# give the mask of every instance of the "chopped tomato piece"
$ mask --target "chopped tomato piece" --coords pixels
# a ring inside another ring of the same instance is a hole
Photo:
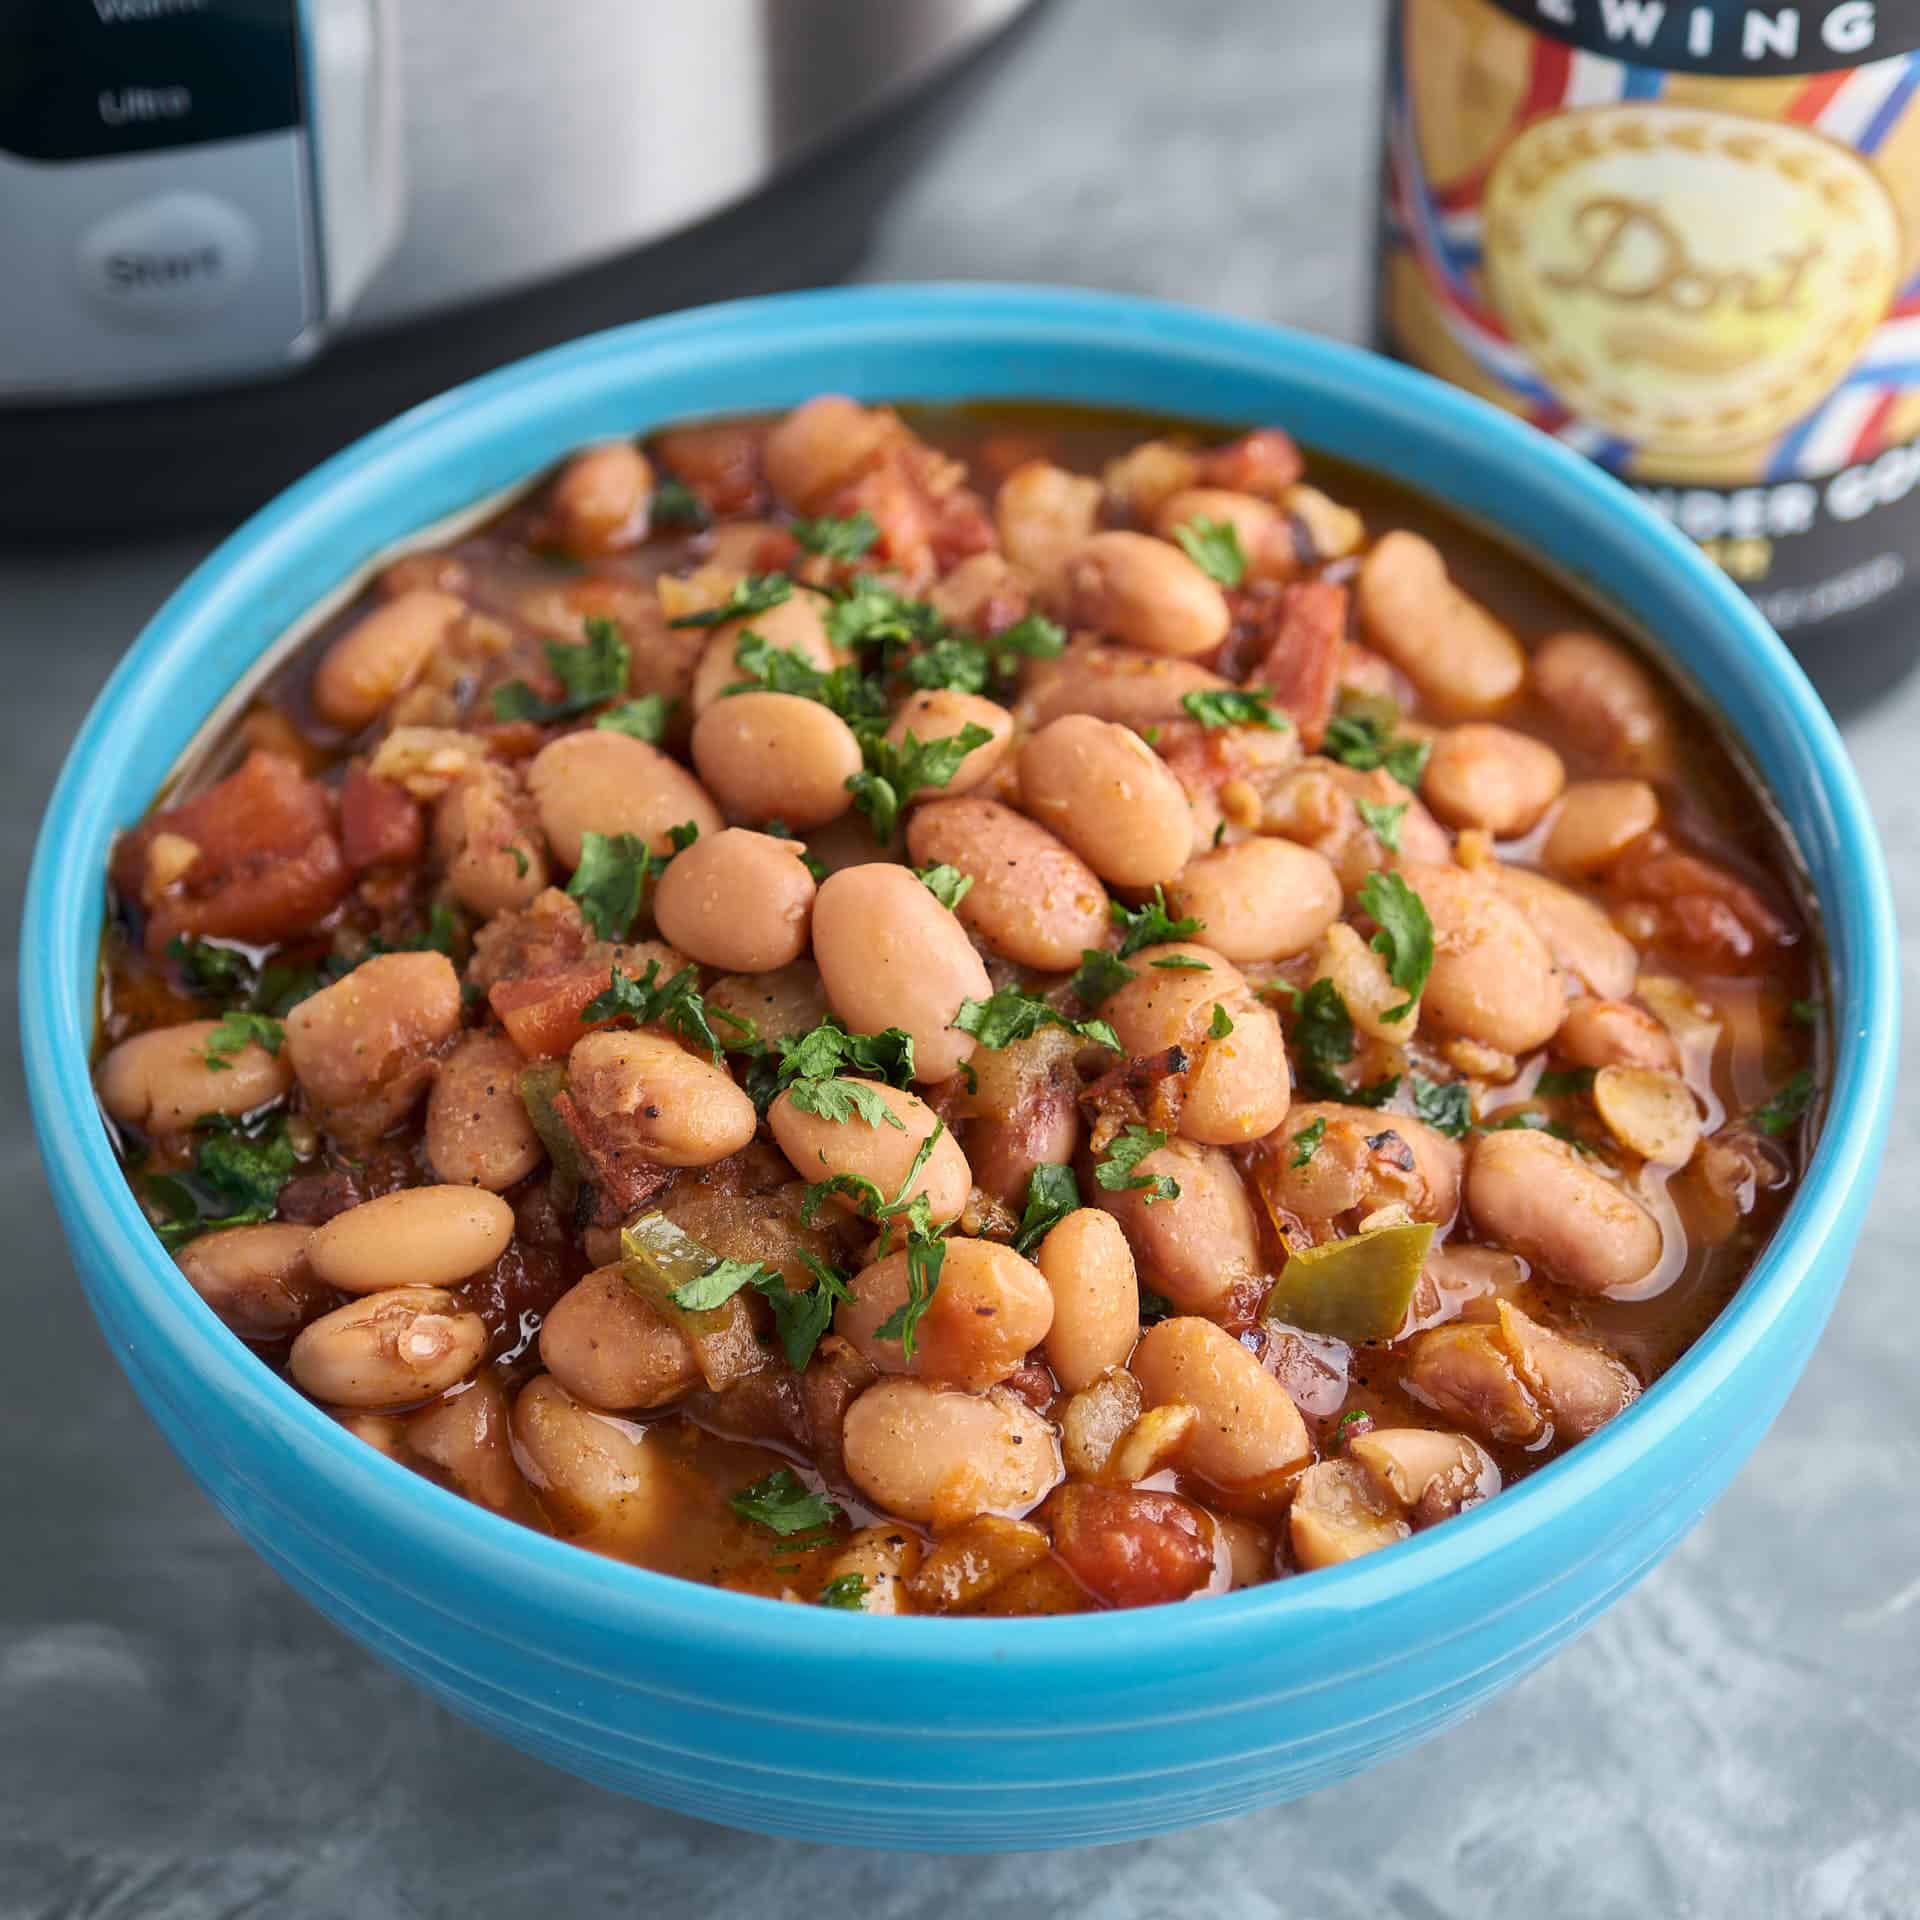
[[[498,980],[489,990],[489,1003],[518,1050],[530,1059],[564,1056],[580,1038],[595,1027],[581,1017],[590,1002],[609,988],[610,968],[605,961],[583,961],[565,969],[532,977]]]
[[[377,865],[410,861],[418,857],[424,843],[424,817],[419,804],[398,784],[371,775],[364,764],[356,761],[347,768],[340,794],[342,844],[347,865],[356,871]]]

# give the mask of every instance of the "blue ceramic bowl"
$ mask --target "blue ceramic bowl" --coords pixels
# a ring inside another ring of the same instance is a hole
[[[108,1342],[170,1442],[235,1526],[300,1591],[371,1650],[475,1724],[588,1779],[706,1819],[814,1839],[920,1848],[1028,1848],[1136,1837],[1292,1797],[1359,1770],[1453,1721],[1542,1661],[1648,1571],[1708,1507],[1773,1420],[1807,1358],[1846,1271],[1886,1132],[1896,1039],[1895,930],[1877,837],[1836,732],[1797,667],[1736,589],[1609,479],[1543,436],[1432,380],[1331,342],[1139,300],[1034,289],[951,286],[828,292],[722,306],[599,335],[488,377],[413,412],[334,459],[230,538],[157,615],[94,706],[51,800],[33,869],[23,937],[22,1017],[31,1098],[55,1201]],[[888,400],[1047,398],[1288,427],[1311,446],[1375,467],[1500,527],[1648,632],[1729,721],[1798,837],[1824,917],[1840,1020],[1823,1136],[1784,1224],[1734,1301],[1671,1374],[1606,1430],[1480,1510],[1350,1566],[1191,1606],[1061,1619],[873,1619],[714,1591],[611,1562],[513,1526],[407,1472],[349,1436],[229,1337],[160,1250],[119,1175],[90,1092],[87,1061],[108,842],[140,815],[203,720],[277,633],[382,546],[542,468],[579,443],[690,417],[784,407],[822,389]]]

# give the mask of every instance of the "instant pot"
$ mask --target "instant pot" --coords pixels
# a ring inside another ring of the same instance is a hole
[[[0,532],[20,535],[230,513],[264,497],[315,460],[412,401],[545,343],[637,316],[732,294],[833,279],[856,260],[871,220],[980,50],[1032,0],[162,0],[0,0]]]

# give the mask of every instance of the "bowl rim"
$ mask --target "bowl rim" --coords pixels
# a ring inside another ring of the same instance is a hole
[[[357,1439],[265,1365],[203,1306],[148,1228],[113,1156],[89,1080],[90,1014],[83,1025],[71,983],[96,962],[79,937],[99,901],[100,874],[64,854],[89,810],[85,769],[137,738],[156,687],[188,681],[196,658],[275,565],[325,539],[402,467],[439,466],[536,418],[561,394],[609,390],[655,355],[721,341],[914,337],[930,353],[942,337],[1024,344],[1092,341],[1180,358],[1236,360],[1314,387],[1331,405],[1359,385],[1410,432],[1447,441],[1574,517],[1631,516],[1646,573],[1685,593],[1706,625],[1746,651],[1769,699],[1785,709],[1819,835],[1846,851],[1831,889],[1818,894],[1832,953],[1845,956],[1824,1122],[1801,1187],[1761,1257],[1708,1329],[1631,1409],[1496,1499],[1396,1546],[1340,1567],[1219,1596],[1177,1614],[1185,1656],[1203,1660],[1250,1630],[1352,1615],[1482,1567],[1548,1524],[1572,1521],[1624,1467],[1677,1440],[1788,1315],[1829,1237],[1842,1238],[1876,1171],[1898,1056],[1897,932],[1884,860],[1865,800],[1834,724],[1784,645],[1740,591],[1676,531],[1577,453],[1465,392],[1343,342],[1139,296],[998,283],[926,283],[822,290],[722,303],[602,332],[514,363],[427,401],[341,451],[244,522],[169,596],[108,680],[69,750],[40,827],[23,917],[20,1007],[26,1077],[43,1154],[57,1186],[87,1196],[106,1279],[223,1408],[278,1427],[298,1466],[446,1563],[485,1563],[512,1580],[521,1603],[726,1653],[859,1659],[878,1673],[943,1660],[1111,1674],[1113,1663],[1164,1648],[1167,1607],[1035,1619],[905,1618],[850,1629],[843,1614],[725,1591],[604,1557],[500,1517],[400,1466]],[[343,580],[373,553],[365,546],[342,557]]]

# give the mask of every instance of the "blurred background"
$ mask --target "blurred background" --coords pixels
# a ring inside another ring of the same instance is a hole
[[[188,109],[129,65],[104,106],[22,78],[120,58],[135,17],[217,15],[250,31],[254,80],[286,59],[272,7],[0,4],[0,146],[52,155],[102,140],[151,185],[86,207],[27,198],[59,170],[0,161],[0,355],[17,403],[0,403],[0,625],[20,670],[0,713],[0,874],[11,928],[43,798],[83,711],[148,613],[250,507],[334,445],[456,379],[555,339],[692,301],[840,279],[1023,278],[1137,290],[1358,339],[1368,337],[1385,1],[1181,0],[642,4],[581,0],[535,14],[519,0],[406,1],[400,52],[447,75],[416,122],[386,123],[360,0],[313,5],[346,135],[327,155],[343,211],[283,213],[285,102],[217,67],[193,83],[265,159],[243,184],[197,176]],[[1499,1913],[1875,1920],[1919,1913],[1911,1871],[1920,1854],[1920,1565],[1911,1265],[1920,1207],[1897,1179],[1883,1197],[1837,1320],[1788,1411],[1737,1486],[1664,1568],[1563,1657],[1444,1739],[1335,1790],[1219,1829],[1096,1853],[963,1862],[849,1855],[722,1832],[584,1788],[461,1727],[373,1664],[289,1594],[186,1481],[107,1358],[47,1208],[10,1034],[0,1064],[0,1228],[15,1264],[0,1381],[8,1459],[0,1505],[0,1917],[175,1920],[217,1915],[521,1917],[536,1900],[562,1911],[759,1916],[805,1905],[873,1916],[1304,1915],[1406,1920]],[[1848,730],[1894,856],[1904,925],[1920,936],[1920,805],[1902,755],[1920,717],[1914,686]],[[131,390],[185,353],[214,354],[196,372],[263,377],[171,398]],[[570,83],[584,63],[628,60],[633,83],[609,104]],[[865,71],[839,57],[820,17],[867,26]],[[393,144],[422,201],[393,227]],[[119,300],[154,303],[154,326],[100,330]],[[160,324],[198,299],[225,316],[204,330]],[[233,302],[194,274],[238,275],[263,298]],[[1892,1165],[1917,1148],[1913,1111],[1897,1115]],[[187,263],[128,283],[126,258]],[[240,195],[240,224],[208,210]]]

